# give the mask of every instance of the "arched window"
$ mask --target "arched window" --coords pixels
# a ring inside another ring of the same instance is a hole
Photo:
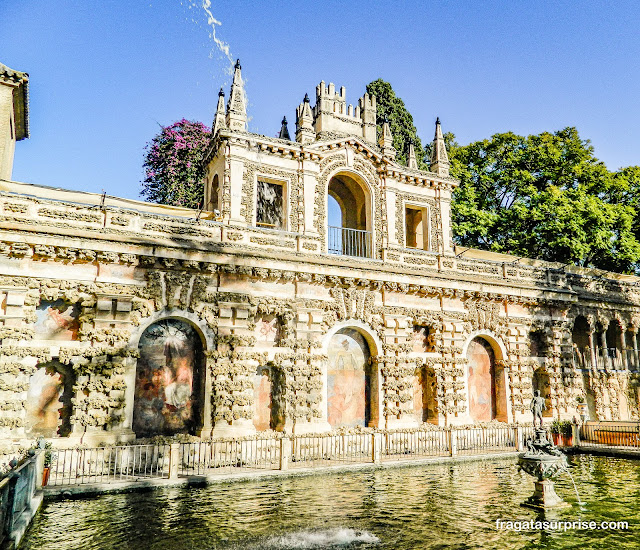
[[[367,187],[357,179],[348,174],[340,173],[331,178],[328,188],[329,198],[334,200],[328,200],[329,214],[328,237],[329,237],[328,252],[333,254],[362,257],[372,257],[372,229],[371,200]],[[338,223],[338,205],[340,214]]]
[[[211,186],[210,205],[210,211],[219,210],[219,177],[216,173],[213,178]]]

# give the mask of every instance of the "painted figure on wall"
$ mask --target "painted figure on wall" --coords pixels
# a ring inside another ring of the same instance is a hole
[[[255,346],[261,348],[269,348],[277,344],[277,343],[280,338],[280,323],[277,316],[264,314],[256,318],[254,334],[256,341]]]
[[[412,351],[417,353],[432,352],[434,351],[435,341],[435,337],[433,329],[428,326],[421,326],[417,325],[413,327],[412,338]]]
[[[435,397],[436,389],[436,382],[433,369],[421,368],[416,370],[413,380],[413,394],[414,416],[420,422],[437,422],[437,410]]]
[[[343,426],[352,427],[358,425],[365,426],[369,420],[370,410],[369,404],[370,398],[370,378],[366,373],[370,355],[369,348],[363,336],[354,329],[343,329],[334,335],[329,343],[327,379],[328,401],[328,422],[333,426]]]
[[[73,393],[73,378],[65,365],[53,362],[37,369],[30,377],[25,406],[25,430],[30,437],[41,436],[45,437],[68,436],[71,430],[71,400]]]
[[[269,429],[271,424],[271,383],[268,369],[263,368],[259,368],[254,377],[254,408],[253,423],[257,431],[264,431]]]
[[[201,383],[200,379],[203,368],[203,353],[201,337],[190,324],[174,319],[168,319],[155,323],[146,329],[139,342],[140,357],[138,361],[136,380],[133,425],[133,429],[138,436],[167,435],[178,433],[193,433],[200,421]]]
[[[468,379],[469,399],[469,411],[473,420],[481,422],[486,421],[491,421],[493,416],[493,407],[492,398],[494,393],[492,371],[492,364],[494,361],[494,354],[490,345],[484,340],[480,338],[474,338],[469,345],[467,354],[469,361],[469,375]]]
[[[79,325],[79,318],[80,308],[79,304],[73,304],[61,299],[54,301],[42,301],[36,311],[36,321],[35,328],[36,338],[40,339],[65,341],[76,340],[78,335]]]

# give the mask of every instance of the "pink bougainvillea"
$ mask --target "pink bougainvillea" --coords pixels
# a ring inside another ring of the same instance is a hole
[[[211,130],[202,123],[183,119],[163,128],[146,146],[144,163],[145,177],[143,182],[141,195],[149,201],[195,209],[201,207],[204,195],[204,181],[205,168],[203,160],[210,142]]]

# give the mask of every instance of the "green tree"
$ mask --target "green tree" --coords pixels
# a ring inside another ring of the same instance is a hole
[[[143,182],[141,195],[152,202],[196,209],[201,206],[204,196],[203,182],[205,171],[203,162],[211,137],[210,129],[203,124],[182,119],[166,127],[161,127],[160,131],[145,147],[145,158],[143,166],[145,170],[145,178]]]
[[[423,152],[423,148],[411,115],[407,109],[402,99],[397,96],[389,83],[381,79],[377,79],[366,86],[367,93],[376,97],[377,114],[376,121],[378,139],[382,132],[382,126],[386,116],[389,123],[391,132],[393,136],[393,145],[397,152],[396,161],[401,164],[407,164],[409,143],[413,140],[418,166],[421,170],[427,168]]]
[[[453,230],[456,241],[463,245],[534,258],[625,272],[633,271],[640,256],[640,245],[635,218],[640,172],[629,170],[613,175],[594,155],[589,141],[580,139],[576,128],[566,128],[554,133],[546,132],[525,137],[510,133],[497,134],[490,138],[450,150],[452,176],[461,179],[461,186],[455,191],[452,206]]]

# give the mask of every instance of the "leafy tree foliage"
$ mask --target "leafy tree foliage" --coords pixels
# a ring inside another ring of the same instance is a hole
[[[204,196],[203,182],[205,170],[203,159],[210,141],[211,134],[210,129],[203,124],[182,119],[166,127],[161,127],[161,131],[146,145],[144,165],[145,176],[141,195],[152,202],[197,209],[201,206]]]
[[[635,270],[640,256],[640,225],[635,219],[640,200],[640,168],[634,166],[613,174],[594,155],[589,141],[580,138],[576,129],[569,127],[557,132],[524,137],[508,132],[464,146],[451,147],[451,174],[461,180],[461,186],[455,191],[452,209],[455,240],[462,245],[553,261],[624,272]]]
[[[393,137],[393,145],[397,152],[396,160],[401,164],[407,164],[409,142],[413,140],[418,167],[422,169],[427,168],[420,139],[415,128],[412,116],[407,109],[402,99],[397,96],[389,83],[381,79],[377,79],[366,86],[367,94],[376,96],[377,114],[376,120],[378,137],[380,137],[385,117],[387,117]]]

